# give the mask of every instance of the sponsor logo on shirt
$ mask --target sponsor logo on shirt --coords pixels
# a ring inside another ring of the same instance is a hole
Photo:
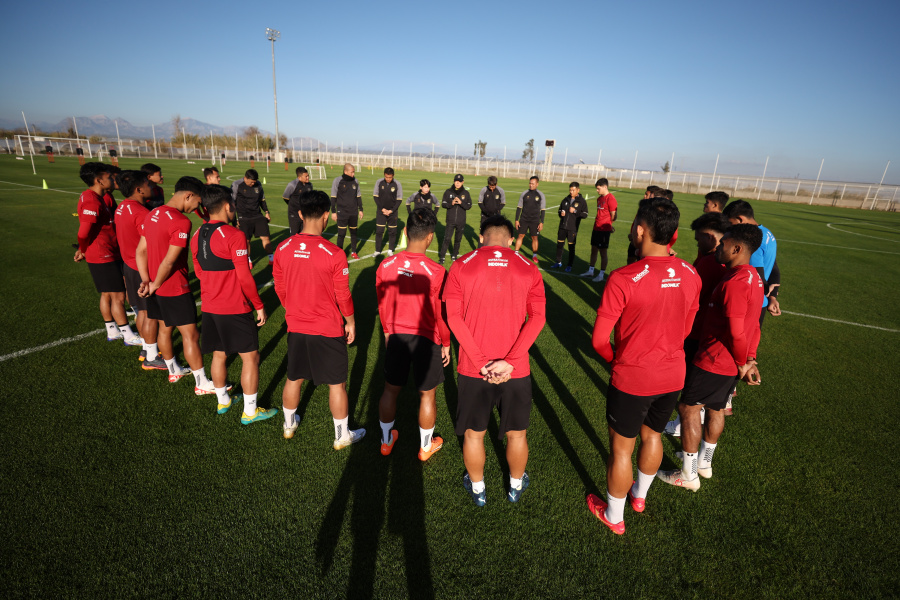
[[[322,243],[319,243],[317,247],[321,249],[331,256],[333,256],[333,253],[326,248]]]
[[[236,256],[240,257],[242,256],[246,256],[248,253],[249,252],[245,249],[240,249],[236,251]]]
[[[178,234],[178,238],[181,239],[187,239],[188,236],[187,233],[181,232]]]
[[[503,253],[499,250],[493,252],[493,257],[488,259],[488,267],[508,267],[508,261],[503,258]]]
[[[476,250],[467,258],[463,261],[463,264],[467,264],[470,261],[477,255],[478,251]]]
[[[347,276],[349,273],[349,268],[346,268],[346,267],[342,270],[342,274],[345,276]]]
[[[635,283],[639,281],[649,273],[649,264],[645,264],[644,269],[639,273],[631,279],[635,282]]]
[[[387,261],[382,264],[382,268],[385,269],[398,260],[396,257],[395,257]]]
[[[675,270],[672,268],[668,268],[667,271],[670,278],[674,278],[675,276]]]
[[[305,243],[301,243],[299,246],[300,250],[304,250],[306,249],[306,245]]]
[[[675,288],[680,287],[680,283],[681,279],[675,277],[676,273],[672,267],[667,269],[668,278],[662,280],[661,284],[661,288]]]
[[[420,261],[420,263],[419,263],[428,274],[429,276],[433,275],[432,271],[427,267],[424,261]]]
[[[86,215],[97,216],[98,214],[97,212],[85,209],[82,211],[84,212],[82,213]]]

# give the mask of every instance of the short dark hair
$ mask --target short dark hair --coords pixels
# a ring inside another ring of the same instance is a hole
[[[174,188],[174,192],[176,193],[184,191],[190,192],[197,195],[201,195],[203,190],[206,186],[205,183],[194,177],[188,176],[184,176],[177,181]]]
[[[576,181],[574,181],[569,184],[569,188],[576,187],[574,188],[580,189],[580,183]]]
[[[656,197],[639,204],[636,220],[638,223],[643,222],[644,226],[649,229],[653,243],[660,245],[668,245],[678,228],[680,213],[675,203],[670,199]]]
[[[716,212],[710,212],[703,214],[692,222],[690,227],[693,231],[706,230],[711,230],[723,234],[730,226],[728,219],[722,213]]]
[[[721,211],[726,205],[730,197],[726,192],[722,191],[713,191],[705,194],[705,200],[716,204]]]
[[[674,193],[672,190],[666,189],[664,190],[663,191],[663,197],[668,198],[666,199],[673,200],[674,198]]]
[[[206,179],[214,173],[219,173],[218,169],[215,167],[208,167],[203,169],[203,174]]]
[[[153,163],[146,163],[140,166],[140,170],[144,172],[148,175],[152,175],[158,172],[162,171],[161,167]]]
[[[301,174],[308,173],[308,171],[305,167],[301,166],[300,166],[295,169],[295,173],[298,178]]]
[[[108,165],[98,162],[86,162],[80,169],[79,176],[86,185],[91,186],[95,184],[97,177],[104,173],[111,172]]]
[[[487,181],[487,185],[489,186],[493,185],[497,185],[498,181],[497,177],[492,175],[488,177]]]
[[[598,178],[595,184],[595,187],[600,186],[604,186],[608,187],[609,183],[607,178]]]
[[[259,180],[259,176],[258,172],[254,169],[249,169],[245,172],[244,177],[245,177],[252,180],[257,181]]]
[[[510,238],[515,237],[515,229],[512,223],[505,217],[501,215],[494,215],[487,218],[480,226],[480,232],[483,237],[490,229],[506,228]]]
[[[536,175],[534,175],[529,178],[529,181],[532,180],[540,181],[539,177]]]
[[[755,220],[754,212],[749,202],[742,200],[734,200],[724,208],[722,212],[728,219],[744,217]]]
[[[652,195],[656,193],[662,189],[658,186],[654,185],[648,185],[646,189],[646,191],[650,193]]]
[[[385,167],[383,173],[386,175],[394,175],[394,169],[391,167]]]
[[[125,170],[115,176],[120,191],[126,199],[131,197],[135,192],[136,189],[148,181],[148,174],[140,170]]]
[[[724,234],[749,249],[751,255],[761,246],[763,238],[762,230],[758,226],[750,224],[743,223],[730,226]]]
[[[109,172],[115,176],[116,175],[122,172],[121,168],[115,165],[107,165],[108,169]]]
[[[419,207],[412,211],[407,220],[406,228],[407,234],[409,240],[423,240],[431,233],[435,231],[437,220],[433,210],[423,207]]]
[[[201,203],[211,214],[219,211],[223,204],[229,204],[233,203],[231,189],[227,187],[213,184],[204,186],[201,195]]]
[[[299,199],[300,211],[304,219],[316,219],[329,212],[331,207],[331,201],[329,195],[321,190],[314,190],[301,194]]]
[[[421,187],[427,185],[430,187],[431,187],[431,182],[427,179],[422,179],[421,181],[420,179],[419,186]]]

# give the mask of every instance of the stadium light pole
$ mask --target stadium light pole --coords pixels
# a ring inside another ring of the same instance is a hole
[[[279,152],[279,133],[278,124],[277,101],[277,93],[275,71],[275,53],[274,46],[275,42],[280,36],[280,31],[268,28],[266,30],[266,37],[271,42],[272,50],[273,78],[273,93],[275,113],[275,154],[276,160],[278,160]]]

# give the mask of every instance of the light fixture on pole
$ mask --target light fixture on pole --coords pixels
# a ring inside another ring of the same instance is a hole
[[[266,28],[266,36],[272,45],[273,82],[273,93],[275,113],[275,160],[280,162],[279,139],[278,119],[277,106],[277,93],[275,73],[275,59],[274,42],[281,36],[280,31],[270,28]]]

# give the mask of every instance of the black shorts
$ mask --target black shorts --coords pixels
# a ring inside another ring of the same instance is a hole
[[[699,340],[688,338],[686,338],[683,345],[686,365],[686,378],[688,372],[689,372],[695,356],[699,348]]]
[[[287,379],[294,381],[301,379],[311,381],[316,385],[334,385],[346,382],[348,374],[348,354],[346,341],[344,337],[337,337],[333,338],[317,335],[288,332],[288,356]]]
[[[298,217],[292,216],[289,215],[289,224],[290,234],[294,235],[298,233],[302,230],[303,220]]]
[[[536,237],[539,235],[538,228],[540,221],[525,221],[519,220],[519,226],[517,231],[518,235],[529,235],[532,237]]]
[[[605,231],[593,230],[591,237],[591,246],[601,249],[608,249],[609,245],[610,238],[612,231]]]
[[[124,263],[120,260],[107,263],[88,263],[88,267],[96,288],[99,293],[107,293],[124,292],[126,291],[122,268]]]
[[[493,384],[476,377],[458,375],[458,386],[457,421],[455,431],[457,435],[464,435],[466,430],[470,429],[477,432],[486,431],[494,407],[497,407],[500,417],[500,425],[498,439],[502,440],[507,432],[526,430],[529,425],[532,402],[532,387],[531,376],[513,379],[501,384]]]
[[[239,217],[239,228],[245,235],[248,241],[254,236],[259,237],[270,237],[269,223],[264,216],[260,215],[259,216]]]
[[[221,315],[201,312],[201,353],[206,354],[218,351],[223,352],[229,355],[258,351],[258,329],[255,321],[250,313]]]
[[[397,386],[404,386],[408,379],[410,367],[412,367],[415,386],[417,391],[426,391],[434,389],[444,381],[444,376],[440,345],[435,343],[429,339],[418,335],[396,333],[390,335],[386,350],[384,371],[385,379],[389,384]]]
[[[723,410],[725,406],[737,379],[736,375],[724,375],[712,373],[691,364],[686,377],[685,387],[680,402],[690,406],[703,405],[712,410]]]
[[[577,236],[577,231],[571,231],[566,229],[560,228],[558,231],[557,240],[558,242],[562,241],[566,241],[570,244],[575,244]]]
[[[358,211],[339,211],[337,213],[337,224],[339,228],[357,228],[359,219]]]
[[[389,216],[384,215],[381,211],[381,209],[376,208],[376,226],[383,226],[396,227],[398,224],[398,218],[397,211],[393,211],[391,215]]]
[[[168,327],[175,327],[196,324],[196,306],[192,293],[186,293],[178,296],[165,296],[153,295],[146,299],[147,309],[147,317],[161,321]]]
[[[637,258],[636,252],[636,248],[633,242],[629,242],[629,245],[627,251],[627,258],[636,260]]]
[[[146,299],[141,297],[137,293],[141,283],[141,278],[139,272],[131,268],[127,264],[123,264],[123,270],[128,302],[135,311],[147,311]]]
[[[608,425],[616,432],[626,438],[636,438],[640,432],[642,425],[646,425],[653,430],[659,433],[663,431],[670,418],[672,413],[676,406],[681,390],[650,396],[640,396],[624,393],[610,384],[607,394],[606,413]]]
[[[760,328],[762,327],[764,319],[765,316],[768,311],[768,307],[767,305],[762,307],[760,316],[759,321]]]

